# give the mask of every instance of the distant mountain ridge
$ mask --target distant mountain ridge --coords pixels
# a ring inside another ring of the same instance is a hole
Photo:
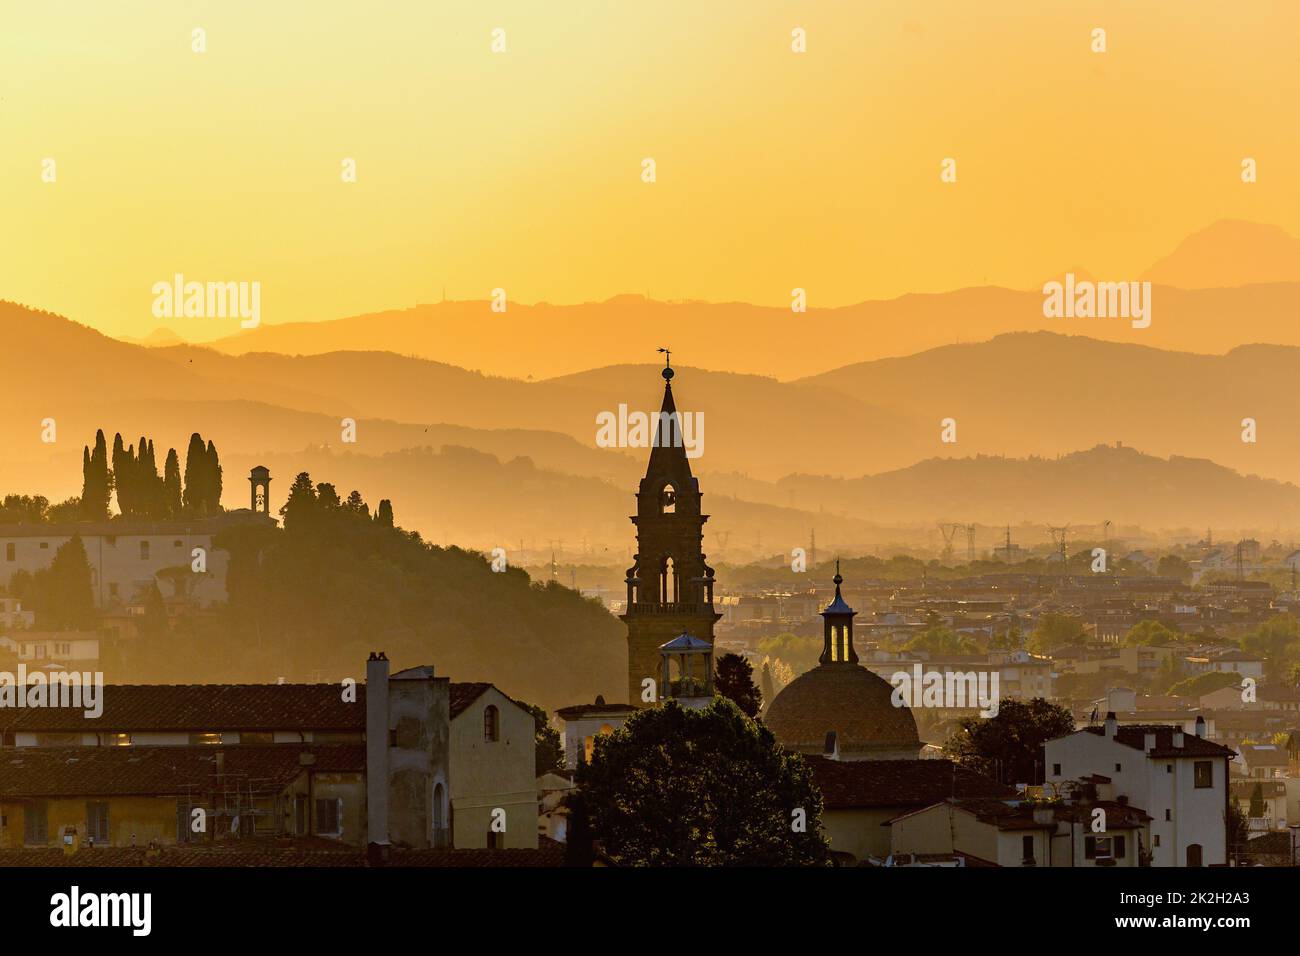
[[[1300,480],[1300,389],[1300,347],[1244,345],[1222,355],[1202,355],[1037,331],[933,349],[912,355],[853,364],[795,381],[676,365],[678,408],[707,415],[705,454],[694,464],[717,520],[709,526],[756,545],[760,534],[801,543],[810,527],[833,528],[860,542],[962,510],[953,521],[1006,520],[1020,502],[1027,520],[1063,521],[1070,502],[1026,489],[1011,496],[966,497],[967,486],[1005,483],[1020,490],[1026,474],[1053,476],[1033,461],[1120,441],[1178,466],[1111,464],[1133,484],[1170,482],[1184,489],[1142,510],[1132,496],[1113,495],[1139,521],[1259,523],[1270,528],[1292,515],[1290,493],[1242,476]],[[488,376],[443,363],[382,352],[232,356],[196,346],[149,348],[122,343],[61,317],[0,302],[0,326],[10,347],[0,353],[0,377],[10,386],[7,415],[0,417],[0,491],[40,493],[57,500],[80,489],[80,450],[99,426],[177,446],[195,429],[215,441],[227,466],[226,505],[247,504],[241,472],[252,464],[271,464],[281,495],[298,463],[317,456],[370,501],[389,496],[437,540],[439,527],[484,542],[530,529],[549,537],[585,535],[616,548],[630,540],[623,521],[645,457],[639,448],[595,448],[596,416],[606,410],[656,410],[663,390],[658,365],[613,365],[535,382]],[[1031,460],[1006,471],[942,464],[981,455]],[[1242,443],[1240,421],[1249,415],[1258,421],[1258,442]],[[1101,510],[1101,502],[1082,486],[1073,497],[1083,511]],[[957,442],[941,442],[941,421],[955,418]],[[341,441],[344,418],[357,422],[356,444]],[[58,441],[41,441],[43,420],[57,421]],[[1196,480],[1216,489],[1217,500],[1197,494]],[[1204,472],[1177,462],[1208,458]],[[918,501],[906,494],[908,485],[928,489]],[[1109,479],[1093,470],[1099,488]]]
[[[1135,330],[1124,320],[1044,318],[1042,289],[968,288],[820,308],[815,287],[806,289],[808,312],[794,314],[788,306],[762,306],[736,302],[656,301],[640,295],[619,295],[604,301],[568,305],[508,303],[505,313],[492,311],[487,300],[441,302],[322,321],[263,325],[207,344],[234,355],[260,351],[296,355],[362,350],[390,351],[525,380],[558,377],[638,358],[651,359],[660,345],[677,346],[679,359],[691,365],[790,380],[823,373],[846,362],[905,356],[952,343],[979,341],[1015,331],[1049,331],[1182,351],[1220,354],[1251,341],[1300,345],[1300,241],[1277,226],[1222,219],[1189,236],[1147,269],[1126,274],[1098,276],[1069,264],[1041,281],[1061,280],[1065,273],[1108,281],[1149,281],[1154,284],[1152,326]]]

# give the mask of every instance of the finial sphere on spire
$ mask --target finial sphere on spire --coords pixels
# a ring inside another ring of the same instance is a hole
[[[662,374],[666,381],[670,381],[675,373],[671,368],[671,352],[668,348],[660,347],[657,351],[665,355],[665,360],[666,364]]]

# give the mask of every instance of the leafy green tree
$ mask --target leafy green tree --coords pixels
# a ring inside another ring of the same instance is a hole
[[[49,500],[40,495],[32,496],[11,494],[5,496],[0,506],[0,523],[6,524],[15,523],[41,523],[47,520],[49,507]]]
[[[350,494],[345,504],[346,509],[353,514],[362,517],[369,519],[370,515],[369,508],[358,491],[354,489]]]
[[[1044,778],[1043,743],[1072,733],[1075,729],[1074,718],[1068,709],[1040,698],[1027,701],[1008,699],[1001,701],[997,715],[991,718],[969,717],[961,720],[958,729],[944,745],[945,754],[956,763],[1005,783],[1041,784]]]
[[[284,521],[285,530],[304,530],[314,525],[318,508],[317,493],[308,473],[302,472],[297,475],[292,483],[284,505],[279,509]]]
[[[762,705],[762,697],[753,679],[753,667],[743,656],[728,652],[717,659],[715,671],[714,686],[715,692],[733,701],[747,717],[753,718],[757,716]]]
[[[1252,790],[1249,803],[1249,816],[1257,819],[1265,816],[1265,803],[1262,784],[1257,782]]]
[[[1047,613],[1042,616],[1030,636],[1028,644],[1029,649],[1036,654],[1049,655],[1059,647],[1081,645],[1087,642],[1087,631],[1079,618],[1057,613]]]
[[[322,482],[317,484],[316,489],[316,496],[318,507],[322,510],[333,510],[341,507],[342,503],[336,490],[333,484]]]
[[[1270,680],[1279,680],[1289,673],[1291,667],[1300,657],[1300,620],[1291,613],[1274,616],[1263,622],[1252,632],[1241,640],[1242,650],[1256,654],[1265,659],[1265,676]]]
[[[562,740],[558,731],[551,726],[548,713],[545,709],[537,705],[518,702],[532,714],[535,722],[535,776],[539,777],[546,773],[565,770]]]
[[[38,571],[33,575],[29,586],[19,585],[29,592],[28,600],[41,628],[53,630],[77,630],[93,628],[97,621],[91,582],[91,570],[81,536],[75,535],[58,548],[49,567]]]
[[[700,711],[683,709],[674,701],[635,713],[618,732],[597,737],[590,764],[579,764],[576,790],[569,802],[607,854],[623,865],[650,866],[770,865],[825,865],[830,851],[821,830],[822,799],[803,758],[780,749],[770,731],[744,715],[729,698],[717,697],[711,706]]]
[[[1225,687],[1241,687],[1242,675],[1234,673],[1212,671],[1182,680],[1170,686],[1167,692],[1170,696],[1189,698],[1197,698]]]
[[[970,638],[959,634],[950,628],[940,623],[936,623],[911,639],[904,646],[905,650],[923,651],[937,657],[947,657],[977,654],[980,649],[978,644]]]
[[[1157,563],[1157,574],[1161,576],[1176,578],[1185,584],[1191,580],[1193,572],[1188,562],[1179,556],[1172,554],[1164,554]]]
[[[204,667],[225,680],[265,679],[265,675],[319,672],[348,676],[379,634],[395,667],[437,662],[443,673],[481,673],[484,660],[492,660],[492,680],[515,696],[552,708],[587,696],[591,686],[613,686],[627,675],[619,622],[598,602],[558,585],[534,583],[520,567],[494,574],[481,553],[429,545],[414,532],[385,527],[346,507],[330,511],[317,510],[316,487],[309,473],[295,477],[283,509],[283,528],[243,522],[222,530],[213,544],[230,555],[227,573],[228,602],[213,625],[220,638],[187,643],[184,635],[173,634],[173,658],[194,647]],[[503,635],[509,635],[510,653],[501,654]],[[491,626],[484,626],[485,608],[490,608]],[[175,680],[159,673],[156,680]]]
[[[1129,629],[1125,636],[1124,643],[1129,646],[1140,645],[1146,646],[1155,645],[1167,645],[1177,643],[1185,638],[1182,632],[1173,629],[1156,620],[1143,620]]]
[[[818,660],[823,648],[823,640],[819,638],[801,637],[789,632],[785,632],[774,636],[760,639],[758,645],[759,651],[764,655],[781,660],[793,670],[797,676],[818,665]]]

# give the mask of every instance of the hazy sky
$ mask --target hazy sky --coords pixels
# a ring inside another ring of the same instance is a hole
[[[1187,235],[1224,216],[1274,223],[1300,235],[1300,71],[1295,54],[1300,7],[1294,0],[1125,2],[919,0],[781,3],[764,0],[577,0],[357,2],[271,0],[0,2],[0,297],[55,311],[112,333],[142,335],[154,328],[151,286],[182,272],[189,280],[260,281],[264,323],[329,318],[449,298],[485,298],[499,286],[515,301],[575,302],[623,294],[788,304],[791,287],[806,287],[811,307],[987,283],[1027,288],[1072,267],[1106,278],[1133,278]],[[191,339],[236,332],[235,318],[177,321]],[[1241,157],[1258,159],[1259,183],[1240,183]],[[1092,28],[1106,28],[1108,53],[1090,52]],[[944,157],[957,159],[957,183],[939,181]],[[356,158],[358,183],[340,181],[343,158]],[[807,54],[790,51],[793,28],[807,30]],[[206,29],[207,53],[191,52],[193,28]],[[643,158],[657,161],[657,183],[641,182]],[[506,53],[490,52],[494,27],[505,29]],[[56,160],[57,182],[41,182],[43,159]]]

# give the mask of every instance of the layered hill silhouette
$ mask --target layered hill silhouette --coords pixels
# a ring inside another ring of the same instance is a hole
[[[1149,268],[1122,275],[1096,275],[1071,263],[1042,281],[1062,280],[1067,270],[1096,281],[1152,281],[1151,327],[1135,330],[1126,319],[1045,319],[1042,289],[971,288],[828,308],[818,306],[816,289],[807,289],[808,312],[794,314],[788,306],[768,307],[740,303],[666,302],[629,294],[601,302],[566,305],[509,303],[505,313],[492,312],[487,300],[443,302],[331,320],[262,326],[210,343],[229,355],[263,351],[299,356],[357,350],[392,351],[520,379],[553,377],[624,362],[631,356],[652,357],[659,346],[676,347],[682,360],[692,365],[790,379],[811,376],[848,361],[904,356],[946,344],[983,340],[1006,332],[1043,330],[1191,352],[1220,353],[1253,341],[1300,345],[1300,328],[1293,319],[1300,309],[1300,241],[1278,227],[1225,219],[1193,234]],[[184,329],[186,338],[197,339],[198,329]],[[690,340],[682,341],[681,330],[690,329]]]
[[[1141,278],[1159,285],[1191,289],[1259,284],[1300,282],[1300,238],[1293,237],[1279,227],[1238,220],[1221,220],[1187,238],[1171,253],[1154,264]]]
[[[1155,457],[1140,470],[1121,457],[1092,472],[1097,488],[1106,488],[1110,472],[1125,475],[1119,487],[1168,481],[1178,494],[1153,493],[1149,509],[1131,499],[1133,520],[1152,526],[1200,527],[1208,522],[1271,529],[1291,520],[1289,491],[1230,474],[1300,480],[1300,392],[1294,388],[1300,347],[1247,345],[1221,355],[1202,355],[1041,332],[1011,334],[903,357],[856,363],[795,381],[678,366],[678,408],[706,415],[704,455],[694,463],[715,518],[710,526],[751,547],[804,542],[811,526],[859,543],[884,540],[908,525],[940,519],[999,522],[1086,520],[1068,502],[1100,519],[1125,520],[1120,509],[1095,507],[1083,488],[1062,500],[1024,490],[1055,475],[1040,461],[1119,441]],[[80,450],[98,427],[180,448],[195,430],[216,441],[227,467],[226,506],[247,504],[246,467],[266,463],[283,491],[297,470],[320,471],[371,499],[393,498],[411,526],[435,539],[486,547],[563,538],[616,549],[627,547],[631,495],[644,468],[645,449],[595,447],[597,415],[620,407],[654,413],[663,391],[657,365],[615,365],[529,383],[392,353],[344,352],[308,356],[230,355],[197,346],[146,348],[117,341],[67,319],[3,303],[0,320],[9,348],[0,353],[0,374],[10,386],[7,415],[0,417],[0,489],[63,498],[80,490]],[[944,467],[931,459],[977,459],[980,455],[1030,460],[993,465]],[[1240,422],[1249,416],[1257,420],[1258,442],[1242,443]],[[356,419],[357,443],[341,442],[342,419]],[[944,418],[957,420],[957,443],[940,441]],[[58,441],[42,442],[42,421],[57,421]],[[1216,462],[1193,469],[1183,458]]]

